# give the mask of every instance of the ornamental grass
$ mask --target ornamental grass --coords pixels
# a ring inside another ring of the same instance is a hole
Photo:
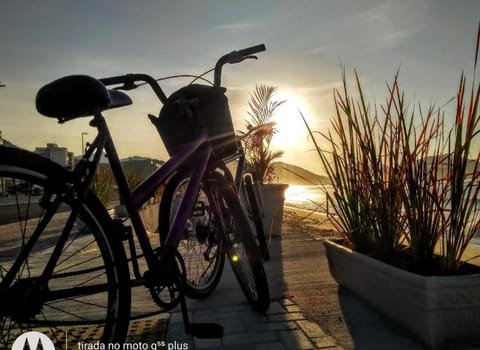
[[[475,78],[479,51],[480,31],[479,25],[473,77],[469,90],[466,78],[462,73],[457,93],[455,115],[451,118],[440,108],[431,107],[424,110],[423,106],[406,103],[404,92],[400,89],[398,72],[387,88],[387,96],[383,104],[368,103],[358,73],[354,73],[355,97],[350,91],[344,69],[342,76],[343,89],[334,91],[335,112],[329,130],[319,132],[313,131],[302,116],[322,165],[334,189],[327,192],[329,207],[328,217],[347,244],[357,251],[374,256],[387,262],[424,275],[456,274],[465,272],[462,256],[473,238],[480,231],[480,114],[479,109],[480,85]],[[454,120],[450,126],[448,120]]]

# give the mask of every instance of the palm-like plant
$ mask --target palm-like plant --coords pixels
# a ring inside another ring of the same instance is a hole
[[[254,93],[250,94],[249,109],[248,113],[249,117],[246,127],[248,131],[239,133],[242,140],[247,162],[251,166],[253,166],[262,182],[271,182],[274,174],[274,170],[272,165],[273,161],[279,158],[283,155],[282,151],[271,149],[271,142],[274,135],[277,131],[275,122],[271,120],[277,110],[286,100],[276,100],[273,98],[278,88],[261,84],[256,86]]]

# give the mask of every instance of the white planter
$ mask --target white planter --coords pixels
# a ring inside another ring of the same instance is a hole
[[[269,236],[279,236],[281,233],[281,227],[283,219],[283,212],[285,196],[285,192],[288,187],[288,184],[262,184],[261,188],[264,207],[264,225],[265,235],[267,236],[267,240]]]
[[[337,282],[362,298],[374,308],[413,334],[429,347],[433,349],[442,349],[454,346],[480,344],[480,274],[460,276],[439,276],[425,277],[402,270],[356,252],[330,241],[325,241],[326,251],[331,274]]]
[[[145,228],[149,232],[158,232],[159,212],[159,202],[152,202],[144,205],[140,208],[139,213]],[[118,205],[115,207],[114,214],[115,218],[123,218],[128,216],[127,210],[124,205]],[[132,225],[129,219],[125,224],[128,225]]]

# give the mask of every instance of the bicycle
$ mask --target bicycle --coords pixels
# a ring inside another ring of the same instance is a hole
[[[215,226],[212,220],[211,207],[201,185],[193,210],[187,221],[178,249],[187,267],[185,291],[187,296],[194,299],[202,299],[208,297],[215,289],[221,278],[226,254],[217,245]],[[245,156],[240,142],[237,152],[223,161],[227,164],[237,160],[238,162],[235,174],[235,184],[237,191],[240,195],[240,201],[254,227],[256,241],[264,260],[268,261],[270,257],[263,226],[263,207],[261,194],[255,170],[246,166]],[[166,184],[159,207],[159,225],[160,241],[164,242],[168,234],[179,204],[185,193],[189,177],[182,173],[176,173]]]
[[[221,279],[225,257],[224,252],[217,246],[216,235],[208,201],[208,197],[204,194],[201,186],[195,205],[187,222],[178,249],[187,267],[185,290],[187,297],[194,299],[203,299],[209,296],[215,289]],[[235,183],[237,191],[240,195],[240,201],[253,225],[253,232],[264,261],[270,260],[270,254],[264,231],[263,216],[263,202],[260,184],[255,169],[247,164],[241,140],[247,135],[237,135],[238,142],[237,151],[223,160],[225,164],[231,164],[234,160],[238,162],[235,173]],[[167,182],[160,202],[159,219],[159,226],[160,240],[163,244],[168,234],[180,201],[184,195],[189,178],[186,174],[176,173]],[[196,77],[190,84],[203,77],[210,70]],[[150,116],[151,121],[156,124],[158,119],[154,116]],[[171,76],[162,79],[176,78],[180,76]],[[214,83],[207,81],[210,85]]]
[[[198,337],[222,337],[223,329],[219,324],[190,324],[185,297],[186,267],[177,249],[187,221],[195,205],[198,193],[202,190],[208,199],[216,235],[210,237],[217,249],[225,251],[242,290],[255,311],[266,312],[270,303],[268,285],[261,255],[252,234],[250,225],[240,203],[233,177],[223,160],[238,151],[224,88],[220,88],[223,65],[239,63],[266,49],[262,44],[223,55],[214,66],[214,87],[196,84],[185,87],[167,97],[156,80],[147,74],[130,74],[97,80],[88,76],[67,76],[46,85],[39,90],[36,100],[37,111],[64,123],[79,117],[92,117],[90,124],[98,132],[93,142],[88,145],[80,162],[70,171],[53,162],[31,152],[0,146],[0,177],[3,188],[8,187],[10,195],[3,204],[14,209],[11,217],[2,209],[0,232],[0,344],[7,347],[23,332],[29,330],[46,330],[55,338],[64,331],[63,327],[96,324],[102,327],[90,340],[106,343],[122,343],[126,338],[130,316],[131,288],[145,285],[161,311],[169,311],[180,304],[186,332]],[[163,105],[156,126],[170,156],[167,162],[133,190],[129,187],[103,113],[105,111],[130,105],[132,101],[122,90],[131,90],[140,86],[139,82],[148,84]],[[188,174],[189,180],[168,233],[160,246],[154,249],[137,210],[175,173]],[[130,218],[133,230],[121,221],[111,219],[103,205],[90,189],[99,162],[105,150],[120,194]],[[178,129],[178,117],[185,125]],[[142,254],[136,254],[137,243]],[[83,341],[80,334],[76,341]]]

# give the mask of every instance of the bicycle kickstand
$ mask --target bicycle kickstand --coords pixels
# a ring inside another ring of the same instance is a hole
[[[180,303],[183,320],[186,333],[199,338],[223,338],[224,331],[224,327],[219,324],[215,323],[190,323],[187,307],[184,291],[184,282],[182,277],[180,277],[179,288],[180,286]]]

